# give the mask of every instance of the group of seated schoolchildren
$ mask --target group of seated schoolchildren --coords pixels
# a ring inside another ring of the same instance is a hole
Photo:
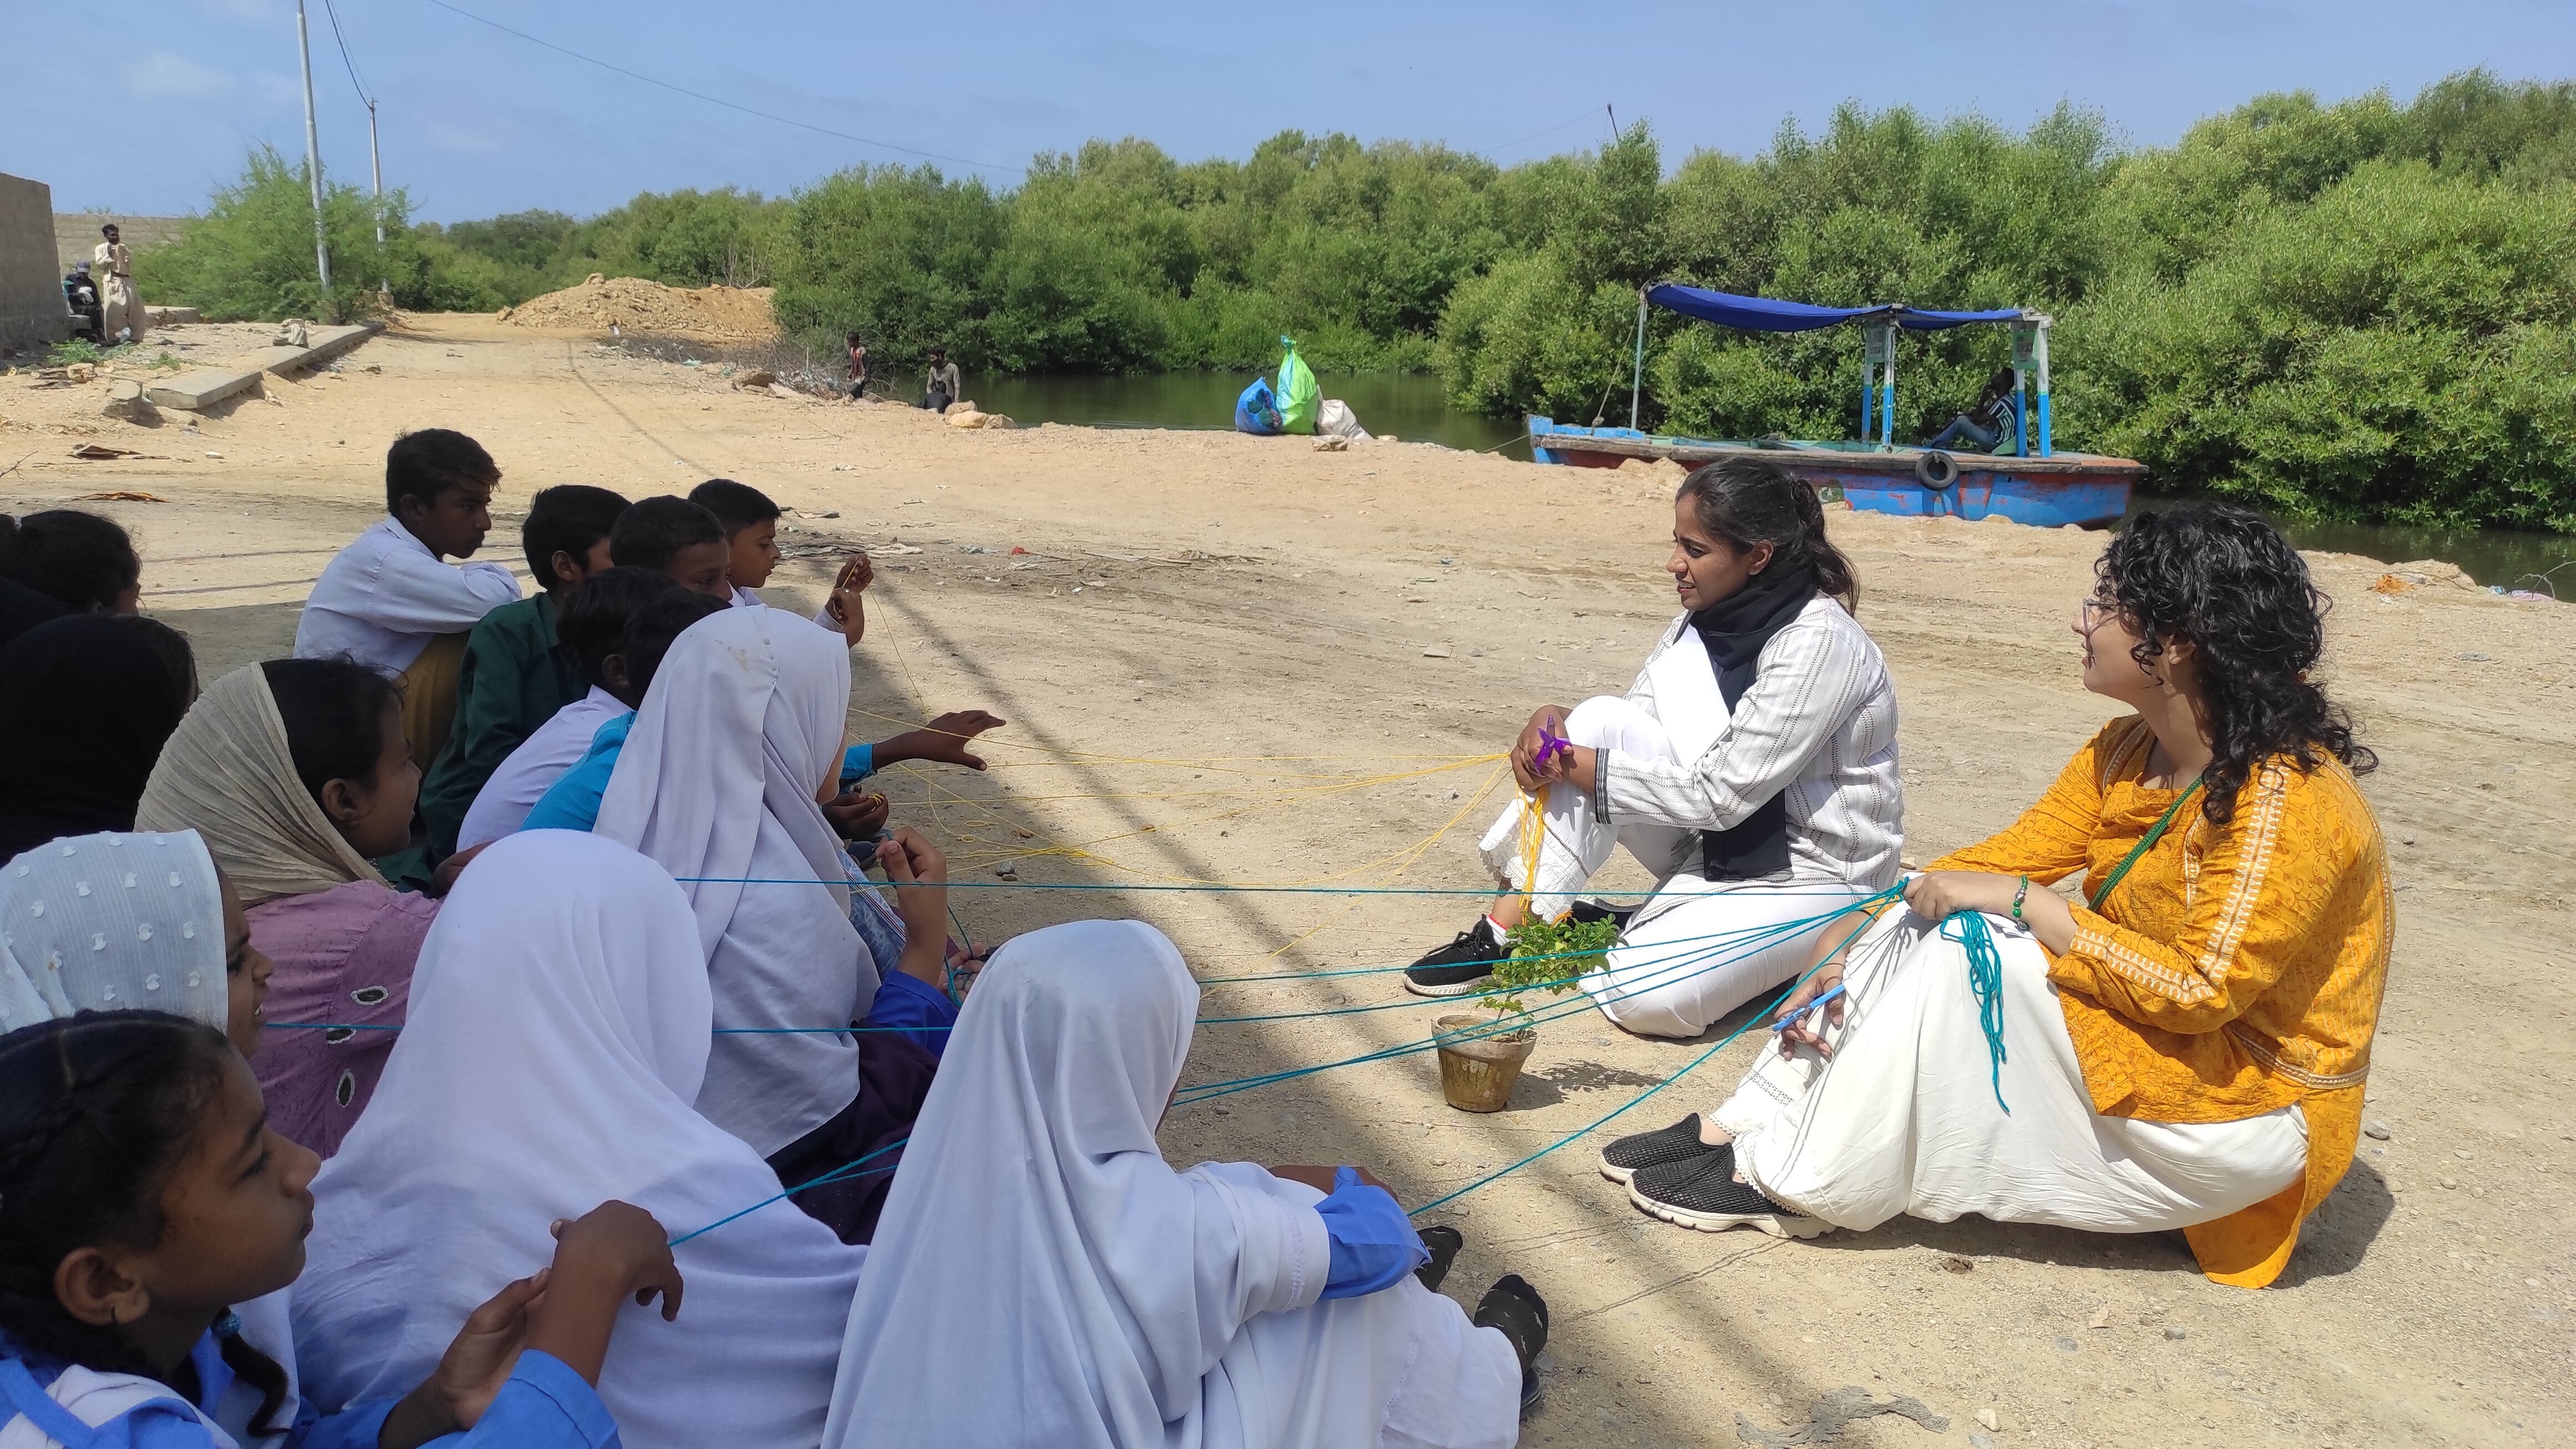
[[[307,601],[295,651],[201,685],[186,638],[137,614],[141,563],[116,525],[84,514],[33,514],[0,537],[0,1313],[0,1449],[696,1445],[1509,1445],[1535,1392],[1548,1308],[1517,1274],[1496,1281],[1471,1313],[1437,1291],[1463,1240],[1452,1227],[1416,1231],[1390,1192],[1355,1167],[1168,1166],[1155,1137],[1191,1047],[1198,988],[1171,942],[1137,922],[1077,922],[1024,934],[980,959],[949,938],[945,858],[860,782],[900,760],[982,768],[968,746],[1004,721],[970,709],[867,744],[848,740],[853,649],[865,631],[866,558],[847,559],[813,619],[765,607],[779,508],[733,481],[634,502],[588,485],[539,490],[521,532],[536,595],[478,552],[501,471],[469,437],[430,429],[399,438],[387,457],[387,515],[330,562]]]

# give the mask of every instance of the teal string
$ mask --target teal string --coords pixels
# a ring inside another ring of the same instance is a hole
[[[1500,988],[1450,998],[1412,999],[1397,1002],[1291,1012],[1198,1019],[1197,1025],[1234,1024],[1279,1020],[1309,1019],[1386,1011],[1455,1007],[1505,993]],[[1677,947],[1703,941],[1730,941],[1755,936],[1754,945],[1770,945],[1769,937],[1835,919],[1830,915],[1763,928],[1742,928],[1674,939],[1663,945]],[[855,1034],[953,1029],[948,1027],[821,1026],[798,1028],[713,1028],[713,1034]],[[1202,986],[1388,973],[1410,969],[1408,964],[1346,971],[1203,979]],[[400,1031],[402,1023],[370,1023],[275,1021],[263,1023],[268,1030]],[[1606,950],[1589,950],[1534,954],[1521,960],[1574,959],[1605,956]],[[1587,971],[1513,990],[1542,990],[1557,984],[1571,985],[1579,982]],[[1640,963],[1650,968],[1690,958],[1686,956]],[[1711,965],[1724,965],[1731,957]]]
[[[1341,1067],[1397,1058],[1438,1049],[1440,1037],[1387,1048],[1337,1061],[1234,1080],[1205,1083],[1181,1089],[1175,1104],[1192,1104]],[[1854,911],[1866,910],[1899,897],[1902,887],[1893,887],[1828,913],[1740,933],[1749,937],[1740,951],[1703,953],[1709,958],[1695,970],[1648,983],[1657,986],[1669,985],[1722,967],[1772,943],[1821,926]],[[1453,1040],[1498,1036],[1591,1012],[1594,1008],[1589,999],[1579,999],[1518,1016],[1502,1016],[1493,1024],[1451,1034]],[[1686,955],[1673,964],[1686,964],[1695,957]]]
[[[1533,1013],[1498,1017],[1494,1023],[1435,1036],[1426,1040],[1334,1062],[1229,1082],[1207,1083],[1187,1090],[1186,1102],[1198,1102],[1335,1068],[1438,1049],[1444,1042],[1503,1035],[1593,1009],[1588,999]],[[1738,1027],[1672,1075],[1602,1117],[1523,1158],[1411,1211],[1412,1217],[1435,1209],[1525,1166],[1610,1122],[1680,1080],[1758,1023],[1766,1021],[1811,972],[1801,976]],[[1893,887],[1818,916],[1735,933],[1748,938],[1739,952],[1723,953],[1718,947],[1696,955],[1717,957],[1688,974],[1713,970],[1765,945],[1896,898],[1902,887]],[[908,1137],[668,1241],[673,1248],[810,1188],[893,1168],[861,1169],[869,1160],[906,1145]],[[1999,986],[1999,962],[1988,940],[1985,953],[1996,960]],[[1989,1030],[2000,1053],[1999,1026]],[[1453,1006],[1455,999],[1427,1003]],[[306,1023],[277,1023],[282,1026],[310,1026]],[[1982,919],[1976,923],[1982,939]]]
[[[1821,962],[1785,986],[1768,1004],[1750,1014],[1742,1024],[1670,1075],[1607,1114],[1524,1157],[1409,1211],[1409,1217],[1429,1212],[1524,1167],[1596,1131],[1686,1077],[1754,1026],[1775,1019],[1780,1006],[1822,966]],[[1899,898],[1904,889],[1900,884],[1833,914],[1828,920]]]
[[[1941,925],[1942,934],[1961,945],[1967,957],[1971,989],[1979,1008],[1981,1026],[1990,1052],[1990,1083],[1999,1107],[2009,1116],[2011,1110],[2000,1094],[2000,1068],[2008,1056],[2003,1037],[2003,995],[2000,954],[1983,913],[1965,912],[1950,917]],[[1950,935],[1953,923],[1959,927],[1957,935]]]
[[[908,1136],[864,1155],[831,1171],[773,1195],[725,1217],[669,1240],[668,1246],[675,1248],[695,1238],[811,1188],[834,1182],[894,1169],[890,1167],[857,1171],[862,1165],[874,1158],[903,1147],[909,1141]]]
[[[1038,882],[990,880],[951,880],[940,887],[947,890],[975,889],[1355,895],[1468,896],[1491,899],[1499,889],[1491,883],[1463,888],[1234,885],[1203,883]],[[673,877],[680,883],[814,885],[819,878]],[[1841,887],[1765,887],[1766,895],[1842,894]],[[1643,900],[1651,892],[1633,892]]]

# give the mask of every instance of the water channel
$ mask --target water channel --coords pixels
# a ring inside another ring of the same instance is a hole
[[[1216,371],[1124,376],[1027,376],[974,378],[966,390],[981,408],[1008,414],[1025,427],[1047,422],[1105,428],[1230,429],[1235,398],[1250,378]],[[2576,536],[2503,530],[2443,531],[2394,525],[2276,520],[2293,543],[2304,549],[2352,553],[2391,562],[2438,559],[2458,565],[2481,584],[2548,590],[2576,599],[2576,567],[2566,567],[2544,583],[2533,579],[2576,559]],[[1527,460],[1528,445],[1518,420],[1489,417],[1451,408],[1437,379],[1424,374],[1364,373],[1323,376],[1323,394],[1345,400],[1370,432]],[[2174,500],[2139,496],[2131,510],[2170,505]]]

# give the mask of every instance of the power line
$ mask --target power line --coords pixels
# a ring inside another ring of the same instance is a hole
[[[1489,156],[1497,156],[1527,142],[1562,130],[1588,119],[1589,109],[1582,113],[1544,129],[1488,149],[1485,154]]]
[[[427,0],[434,6],[571,58],[668,91],[759,118],[870,147],[987,170],[1023,174],[1025,169],[935,153],[875,140],[758,109],[661,80],[561,46],[461,8],[444,0]]]
[[[335,40],[355,90],[362,101],[372,107],[374,100],[369,90],[360,80],[340,25],[333,0],[324,0],[326,14],[333,30]]]

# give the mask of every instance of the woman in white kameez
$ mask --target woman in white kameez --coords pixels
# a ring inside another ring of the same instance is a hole
[[[675,1235],[727,1221],[674,1247],[687,1296],[676,1322],[644,1321],[655,1309],[628,1304],[596,1386],[630,1449],[695,1449],[716,1443],[786,1449],[818,1443],[849,1305],[866,1255],[780,1197],[778,1179],[749,1146],[693,1109],[710,1055],[712,998],[688,900],[663,870],[628,848],[579,831],[533,830],[497,841],[461,876],[424,945],[405,1024],[370,1107],[317,1178],[307,1267],[291,1293],[306,1394],[328,1411],[420,1382],[490,1286],[533,1272],[553,1256],[546,1224],[613,1197],[643,1208]]]
[[[1505,934],[1531,915],[1554,921],[1576,908],[1578,893],[1623,844],[1658,879],[1655,894],[1626,921],[1617,947],[1580,983],[1611,1022],[1640,1035],[1689,1037],[1791,976],[1808,955],[1817,923],[1894,882],[1903,843],[1896,698],[1881,652],[1854,618],[1858,589],[1850,562],[1828,539],[1814,489],[1763,459],[1736,459],[1695,470],[1676,495],[1670,574],[1685,615],[1666,628],[1628,694],[1536,710],[1511,754],[1521,790],[1538,798],[1544,829],[1531,878],[1528,804],[1511,804],[1483,837],[1483,857],[1504,888],[1484,918],[1406,970],[1406,989],[1430,997],[1484,990],[1492,962],[1508,954]]]
[[[1155,1135],[1188,1055],[1199,991],[1171,942],[1142,923],[1089,921],[1019,936],[996,953],[966,1004],[885,1212],[852,1316],[825,1442],[837,1449],[906,1444],[1064,1449],[1511,1445],[1528,1367],[1545,1340],[1545,1307],[1517,1275],[1500,1281],[1471,1317],[1415,1277],[1424,1250],[1387,1194],[1354,1172],[1215,1163],[1177,1172],[1163,1160]]]
[[[1932,862],[1873,924],[1854,916],[1820,940],[1819,969],[1788,998],[1780,1038],[1716,1110],[1605,1147],[1602,1162],[1640,1208],[1675,1224],[1712,1231],[1744,1225],[1791,1236],[1871,1228],[1900,1214],[1947,1222],[1965,1214],[2118,1234],[2180,1230],[2213,1281],[2255,1288],[2275,1281],[2296,1245],[2301,1223],[2346,1171],[2355,1141],[2394,921],[2384,842],[2355,778],[2375,761],[2309,673],[2323,652],[2323,602],[2297,552],[2260,516],[2223,504],[2196,504],[2134,518],[2098,560],[2096,589],[2076,611],[2083,686],[2133,711],[2098,730],[2012,827]],[[2048,889],[2081,873],[2080,902]]]

